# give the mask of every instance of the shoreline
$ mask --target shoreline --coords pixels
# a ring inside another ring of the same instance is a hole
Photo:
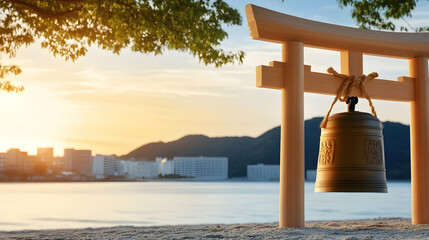
[[[288,228],[278,229],[278,223],[263,223],[215,225],[184,225],[143,227],[123,226],[99,228],[70,229],[42,230],[0,231],[0,239],[18,239],[22,238],[29,239],[254,239],[369,239],[429,239],[429,225],[412,225],[410,219],[404,218],[377,218],[375,219],[349,220],[339,221],[308,221],[304,228]]]
[[[172,179],[156,179],[158,178],[150,179],[128,179],[106,180],[45,180],[41,181],[37,180],[28,180],[24,181],[18,180],[8,180],[0,179],[0,184],[5,183],[82,183],[115,182],[242,182],[261,183],[270,182],[275,183],[280,181],[258,181],[248,180],[247,178],[243,178],[230,178],[222,180],[197,179],[188,178]],[[400,179],[392,179],[387,181],[387,183],[394,182],[402,182],[409,183],[412,181],[409,179],[402,180]],[[314,183],[314,181],[306,180],[304,181]]]

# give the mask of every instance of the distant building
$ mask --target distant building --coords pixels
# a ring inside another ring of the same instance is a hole
[[[194,178],[212,180],[220,180],[228,178],[228,157],[205,157],[201,156],[199,157],[173,157],[174,165],[174,170],[175,174],[186,177],[190,177]]]
[[[278,181],[280,178],[280,165],[270,165],[258,164],[256,165],[248,165],[247,168],[247,178],[252,181]]]
[[[128,172],[128,167],[125,160],[116,160],[114,166],[115,173],[113,174],[116,176],[125,176]]]
[[[49,165],[53,164],[54,160],[53,148],[51,147],[47,148],[37,148],[37,155],[41,162],[49,163],[47,164]]]
[[[68,149],[64,149],[64,158],[65,170],[80,174],[89,175],[92,173],[92,155],[91,150],[82,150]]]
[[[12,148],[14,149],[10,149],[5,153],[4,164],[4,172],[6,173],[15,174],[22,173],[26,173],[30,171],[30,167],[28,163],[28,156],[27,152],[22,152],[18,149]]]
[[[159,175],[160,173],[162,176],[174,174],[174,161],[172,160],[168,160],[167,158],[157,157],[156,160],[155,160],[158,166]]]
[[[48,148],[37,148],[37,157],[39,161],[46,164],[47,167],[52,170],[55,170],[56,172],[61,171],[64,169],[62,158],[54,157],[54,148],[50,147],[46,147]]]
[[[98,155],[97,153],[97,155],[93,157],[92,164],[92,174],[98,176],[104,176],[104,156],[102,155]]]
[[[25,172],[29,173],[33,171],[34,170],[33,168],[37,163],[41,161],[39,157],[40,156],[34,155],[28,155],[27,157],[26,166],[26,170]]]
[[[158,164],[154,161],[126,161],[127,163],[128,176],[131,178],[157,178],[159,175]]]
[[[55,156],[53,160],[53,164],[52,166],[58,170],[63,171],[61,170],[65,170],[64,165],[64,157],[60,157],[56,156],[56,158]]]
[[[93,157],[92,166],[92,174],[98,176],[114,176],[115,170],[115,156],[113,155],[103,155],[97,154],[97,155]]]
[[[5,155],[7,154],[3,153],[0,153],[0,176],[4,174],[4,169]]]
[[[64,170],[68,171],[72,171],[73,154],[75,150],[73,149],[64,149],[63,162],[64,160]]]
[[[91,150],[75,150],[73,154],[72,169],[75,172],[84,174],[88,175],[91,173],[92,163],[92,155]]]
[[[158,178],[159,174],[160,174],[158,165],[156,162],[152,161],[141,161],[139,165],[140,169],[140,172],[142,172],[144,178]]]
[[[137,161],[133,161],[127,160],[129,161],[124,161],[125,163],[124,167],[126,174],[129,178],[141,178],[142,176],[142,174],[139,174],[138,171],[138,163]]]

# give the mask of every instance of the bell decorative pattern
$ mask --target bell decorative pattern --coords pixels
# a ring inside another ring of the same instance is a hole
[[[334,151],[334,140],[326,139],[322,141],[321,140],[320,149],[319,159],[318,163],[322,165],[328,164],[332,163]]]

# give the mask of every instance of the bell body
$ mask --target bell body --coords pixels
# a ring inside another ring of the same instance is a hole
[[[316,180],[315,185],[315,192],[387,192],[387,188],[385,170],[384,147],[382,132],[382,124],[377,118],[370,114],[361,112],[346,112],[333,115],[329,118],[325,129],[322,127]]]

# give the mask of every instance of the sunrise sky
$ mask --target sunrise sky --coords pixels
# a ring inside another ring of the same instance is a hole
[[[162,56],[146,55],[125,50],[118,56],[96,48],[89,49],[87,55],[73,62],[54,57],[37,43],[18,51],[16,58],[10,59],[2,55],[2,64],[19,64],[24,72],[18,76],[10,78],[15,84],[22,84],[27,89],[22,93],[0,93],[0,152],[15,146],[34,155],[37,147],[54,147],[56,155],[62,155],[65,147],[92,149],[94,154],[125,154],[143,144],[155,141],[171,141],[188,134],[204,134],[210,136],[258,136],[267,130],[280,124],[280,91],[255,88],[255,66],[266,65],[271,61],[281,59],[281,45],[255,41],[250,38],[244,13],[245,5],[251,3],[285,13],[313,20],[349,26],[355,26],[348,9],[340,10],[335,0],[311,1],[287,0],[283,3],[279,0],[261,1],[230,1],[230,4],[241,11],[243,19],[242,26],[226,28],[230,38],[223,43],[223,48],[234,51],[242,50],[247,53],[243,65],[235,64],[220,68],[200,64],[197,59],[185,53],[167,52]],[[407,75],[408,60],[390,59],[364,56],[364,73],[378,71],[380,78],[395,80],[397,76]],[[373,101],[379,117],[383,121],[396,121],[409,124],[409,103]],[[306,48],[305,63],[312,65],[312,70],[323,72],[331,66],[339,70],[339,53]],[[305,94],[305,119],[324,115],[334,97],[312,94]],[[416,26],[429,25],[429,1],[420,1],[409,22]],[[357,110],[368,111],[367,102],[361,101]],[[342,104],[336,104],[335,112],[346,110]]]

